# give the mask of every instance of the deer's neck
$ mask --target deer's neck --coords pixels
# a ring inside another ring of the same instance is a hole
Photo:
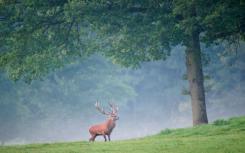
[[[116,124],[114,120],[113,122],[113,119],[108,119],[106,122],[107,127],[111,130],[115,127]]]

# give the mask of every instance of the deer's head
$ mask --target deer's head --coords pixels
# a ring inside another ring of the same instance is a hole
[[[101,113],[104,115],[106,115],[108,118],[113,120],[114,121],[119,120],[118,113],[118,108],[119,110],[118,106],[115,105],[115,104],[108,102],[110,103],[108,103],[111,109],[111,111],[105,111],[100,105],[98,101],[95,103],[95,105],[96,109]]]

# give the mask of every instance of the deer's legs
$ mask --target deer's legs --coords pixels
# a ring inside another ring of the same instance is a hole
[[[106,135],[103,135],[105,141],[107,141]]]
[[[95,139],[97,135],[92,135],[90,139],[89,140],[90,142],[95,140]]]
[[[110,137],[110,133],[108,136],[108,140],[111,141]]]

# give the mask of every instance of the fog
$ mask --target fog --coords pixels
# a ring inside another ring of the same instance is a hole
[[[192,122],[191,105],[189,95],[184,95],[183,91],[188,88],[188,84],[187,80],[183,79],[186,72],[185,66],[184,47],[177,47],[172,51],[171,56],[164,61],[159,61],[142,63],[138,69],[123,68],[118,65],[113,65],[111,61],[99,55],[95,55],[81,62],[77,61],[68,65],[63,68],[51,73],[46,77],[41,80],[34,80],[31,84],[27,84],[20,80],[16,82],[11,81],[3,74],[1,75],[0,86],[0,112],[0,140],[6,144],[19,144],[49,142],[78,141],[88,141],[89,137],[88,128],[92,125],[106,121],[106,116],[99,113],[94,106],[96,100],[100,101],[103,106],[108,109],[108,102],[111,101],[119,106],[119,119],[116,127],[111,135],[112,140],[127,139],[156,134],[167,128],[171,128],[192,127]],[[242,43],[240,47],[236,52],[232,51],[225,51],[228,55],[221,54],[218,50],[223,50],[222,46],[214,48],[207,48],[206,55],[210,62],[204,66],[204,71],[205,75],[209,75],[205,81],[206,89],[206,98],[207,110],[209,122],[217,119],[245,115],[245,86],[244,82],[245,76],[244,46]],[[212,55],[213,52],[217,52],[217,56]],[[98,137],[97,140],[103,140]]]

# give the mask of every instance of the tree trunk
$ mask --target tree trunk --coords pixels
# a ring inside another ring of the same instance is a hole
[[[199,37],[199,33],[197,32],[193,32],[192,35],[190,42],[187,46],[186,53],[186,55],[187,77],[189,82],[189,87],[192,105],[192,107],[193,125],[205,124],[208,123],[205,100],[205,94],[203,76],[202,66],[201,57],[201,53]]]

